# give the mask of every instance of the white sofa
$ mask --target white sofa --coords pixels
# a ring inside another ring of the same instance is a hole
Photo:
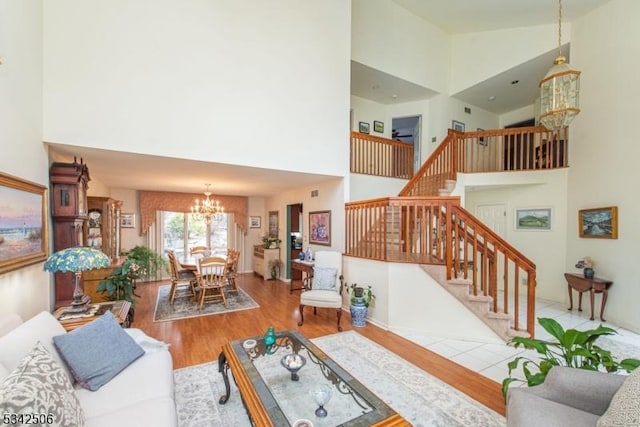
[[[85,416],[85,427],[137,426],[177,426],[177,420],[174,396],[173,362],[166,344],[149,337],[138,329],[126,329],[125,331],[145,350],[144,355],[136,360],[103,386],[96,391],[90,391],[81,387],[69,376]],[[67,333],[53,315],[44,311],[24,322],[16,315],[8,315],[0,316],[0,384],[18,365],[23,357],[31,351],[38,341],[51,353],[54,359],[66,368],[52,341],[53,336]]]

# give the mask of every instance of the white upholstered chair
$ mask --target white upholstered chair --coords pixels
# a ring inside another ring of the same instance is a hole
[[[304,318],[303,310],[305,306],[310,306],[314,307],[314,315],[316,312],[316,308],[331,308],[336,309],[337,317],[337,327],[338,331],[342,331],[340,324],[342,312],[342,290],[343,286],[342,265],[342,253],[333,251],[317,251],[315,255],[314,270],[313,276],[303,282],[304,288],[300,296],[300,303],[299,307],[300,317],[299,326],[303,326]]]

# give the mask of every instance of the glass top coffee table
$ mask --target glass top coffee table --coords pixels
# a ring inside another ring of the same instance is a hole
[[[219,357],[219,370],[225,382],[226,394],[219,399],[222,405],[230,399],[230,386],[227,372],[230,368],[248,414],[254,425],[269,426],[305,425],[301,420],[309,420],[314,427],[327,426],[407,426],[411,425],[316,346],[296,331],[284,331],[276,334],[275,344],[266,347],[264,337],[233,341],[225,345]]]

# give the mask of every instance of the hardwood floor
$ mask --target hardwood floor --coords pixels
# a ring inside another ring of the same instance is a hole
[[[237,282],[261,307],[256,309],[164,322],[153,322],[158,287],[169,283],[165,281],[139,284],[136,291],[141,297],[136,301],[135,318],[132,327],[139,328],[149,335],[170,344],[175,369],[216,360],[224,343],[229,341],[264,334],[268,326],[274,326],[276,330],[298,330],[309,339],[337,332],[335,309],[318,309],[315,316],[311,308],[305,309],[305,324],[298,328],[299,292],[289,293],[288,283],[278,281],[263,281],[261,277],[249,273],[239,275]],[[499,384],[481,375],[421,347],[408,340],[369,323],[363,328],[352,328],[349,312],[343,312],[341,324],[345,331],[353,329],[410,362],[501,414],[505,414],[505,406]]]

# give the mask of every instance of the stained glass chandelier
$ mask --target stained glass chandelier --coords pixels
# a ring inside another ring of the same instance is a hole
[[[220,214],[224,213],[224,207],[220,205],[219,201],[210,198],[211,194],[209,188],[211,184],[205,184],[206,188],[205,194],[206,198],[200,203],[198,199],[196,199],[195,204],[191,209],[193,217],[197,220],[204,220],[206,224],[210,224],[214,216]]]
[[[547,73],[540,83],[541,107],[539,122],[549,130],[556,130],[568,126],[575,116],[580,112],[579,105],[579,77],[581,72],[571,68],[566,61],[566,57],[562,55],[561,42],[562,0],[559,0],[558,39],[558,55],[554,61],[554,65]]]

